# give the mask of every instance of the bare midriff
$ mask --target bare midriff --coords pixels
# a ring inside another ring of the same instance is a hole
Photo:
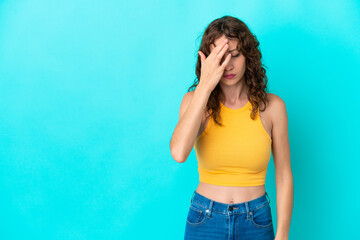
[[[216,185],[200,182],[196,190],[196,192],[212,200],[223,203],[229,204],[240,203],[252,200],[260,197],[265,194],[265,185],[255,186],[244,187],[232,186],[222,186]]]

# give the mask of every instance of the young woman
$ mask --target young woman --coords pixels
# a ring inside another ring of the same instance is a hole
[[[225,16],[211,22],[204,32],[198,53],[199,55],[196,67],[197,78],[183,98],[180,108],[179,121],[174,131],[170,144],[172,157],[179,163],[185,162],[194,146],[198,162],[199,184],[191,197],[185,230],[185,239],[274,239],[279,240],[288,239],[293,202],[293,180],[290,162],[287,113],[284,101],[278,96],[267,92],[267,78],[261,60],[262,56],[258,47],[259,42],[243,21],[230,16]],[[276,235],[274,231],[269,197],[265,189],[265,178],[272,151],[276,170],[277,208],[277,226]],[[195,91],[189,91],[194,87]]]

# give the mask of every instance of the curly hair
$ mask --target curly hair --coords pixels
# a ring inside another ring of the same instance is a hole
[[[261,101],[263,102],[265,107],[260,111],[265,111],[266,106],[269,102],[266,91],[267,91],[267,84],[268,80],[266,74],[265,65],[263,65],[261,61],[262,55],[259,48],[259,42],[254,34],[252,34],[247,26],[243,21],[231,16],[223,16],[223,17],[216,19],[208,25],[204,32],[199,49],[204,53],[206,57],[211,53],[210,46],[215,40],[224,35],[229,39],[234,39],[238,40],[237,49],[239,51],[245,56],[246,69],[244,75],[244,81],[248,89],[248,100],[252,106],[252,110],[250,117],[254,120]],[[212,117],[217,125],[224,126],[219,122],[220,116],[220,96],[222,93],[219,82],[210,95],[207,104],[207,111],[210,117]],[[195,79],[193,85],[189,87],[188,92],[195,88],[199,84],[201,71],[201,57],[198,55],[195,72],[197,77]]]

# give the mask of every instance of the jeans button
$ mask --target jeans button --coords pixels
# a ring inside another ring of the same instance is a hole
[[[228,210],[231,211],[233,210],[233,206],[229,206]]]

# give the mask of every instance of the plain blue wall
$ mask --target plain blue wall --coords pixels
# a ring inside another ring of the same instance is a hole
[[[268,89],[283,99],[287,106],[292,167],[294,179],[294,207],[289,239],[353,239],[360,236],[358,229],[359,200],[359,106],[358,102],[360,54],[360,1],[210,1],[74,1],[16,0],[0,2],[0,239],[182,239],[191,196],[198,183],[197,163],[194,151],[185,163],[179,164],[171,158],[169,142],[178,120],[179,108],[183,96],[195,78],[195,61],[201,33],[210,22],[225,15],[232,15],[244,21],[258,38],[269,80]],[[265,187],[269,194],[276,231],[276,193],[274,165],[271,158]]]

